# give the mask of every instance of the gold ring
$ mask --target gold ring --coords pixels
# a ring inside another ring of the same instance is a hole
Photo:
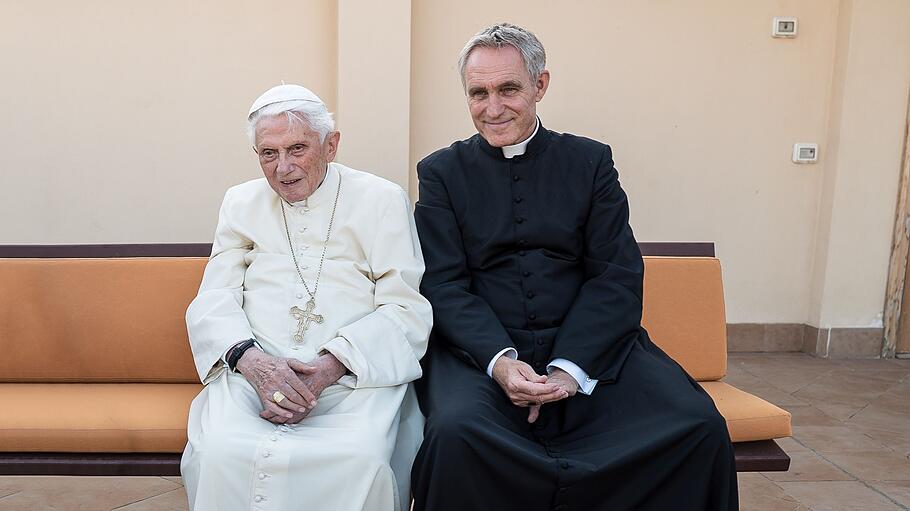
[[[286,397],[284,394],[279,391],[276,390],[272,395],[273,399],[276,403],[279,403],[285,399]]]

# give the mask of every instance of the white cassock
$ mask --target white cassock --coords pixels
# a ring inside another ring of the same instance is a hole
[[[301,344],[293,340],[299,322],[290,315],[292,305],[304,309],[309,297],[294,268],[278,196],[263,178],[232,187],[224,197],[210,259],[206,267],[200,290],[187,312],[188,331],[196,366],[205,387],[192,403],[188,423],[188,442],[180,465],[191,507],[197,511],[256,510],[407,510],[409,505],[409,471],[422,437],[423,420],[410,382],[422,376],[419,360],[424,353],[432,321],[431,307],[418,290],[424,266],[407,195],[400,187],[378,177],[331,162],[322,185],[303,203],[285,206],[292,245],[307,285],[314,287],[339,180],[341,189],[316,298],[316,313],[324,316],[323,324],[311,324]],[[322,349],[334,354],[350,371],[318,397],[318,406],[298,425],[279,426],[260,418],[261,401],[243,375],[230,372],[220,359],[230,346],[248,338],[256,338],[268,354],[311,361]]]

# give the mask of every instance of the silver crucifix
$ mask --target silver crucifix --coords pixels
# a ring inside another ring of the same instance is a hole
[[[293,337],[296,342],[303,343],[305,333],[312,323],[322,324],[324,321],[324,316],[314,313],[315,307],[315,301],[311,298],[306,304],[305,309],[294,306],[290,309],[290,313],[294,319],[298,320],[297,330]]]

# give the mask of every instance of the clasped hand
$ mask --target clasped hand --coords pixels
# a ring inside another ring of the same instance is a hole
[[[296,424],[308,415],[317,404],[317,397],[330,385],[339,379],[345,372],[344,366],[331,354],[323,354],[309,364],[296,359],[272,356],[259,350],[246,350],[237,364],[237,369],[255,389],[263,407],[260,417],[276,424]],[[272,398],[276,390],[286,397],[278,402]]]
[[[494,380],[501,386],[509,399],[514,405],[529,408],[528,422],[533,423],[538,419],[540,407],[544,404],[560,400],[575,395],[578,388],[577,382],[566,372],[556,368],[550,376],[537,374],[530,365],[519,360],[514,360],[502,355],[494,365],[492,372]]]

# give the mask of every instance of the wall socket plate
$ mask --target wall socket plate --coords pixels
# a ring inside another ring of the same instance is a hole
[[[781,38],[795,38],[798,31],[798,18],[794,17],[774,17],[772,24],[772,37]]]
[[[812,143],[797,143],[793,145],[792,162],[800,164],[809,163],[816,163],[818,160],[818,144]]]

